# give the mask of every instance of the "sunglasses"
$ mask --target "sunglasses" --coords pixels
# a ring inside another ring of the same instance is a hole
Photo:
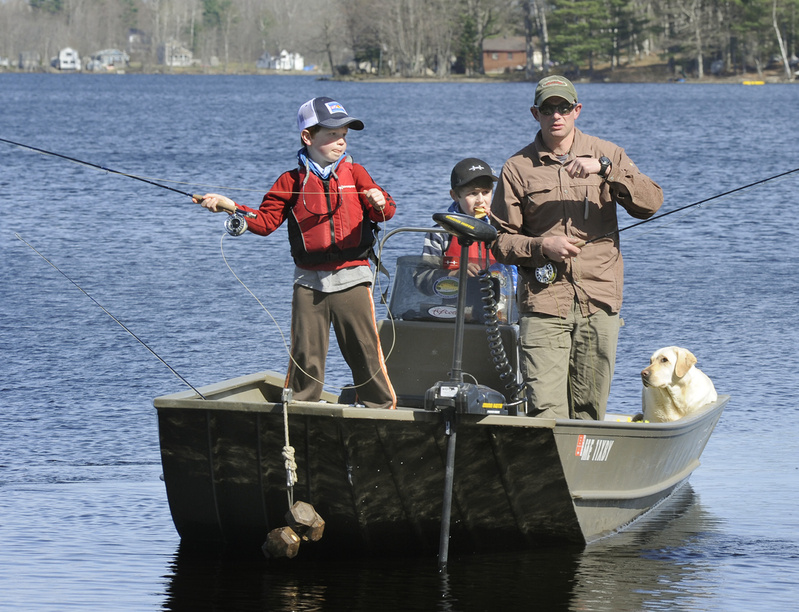
[[[562,116],[566,116],[572,112],[576,106],[576,103],[570,104],[566,102],[557,105],[545,104],[537,108],[541,114],[547,116],[551,116],[556,112]]]

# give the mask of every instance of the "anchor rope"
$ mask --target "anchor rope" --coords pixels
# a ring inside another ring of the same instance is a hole
[[[288,401],[283,401],[284,434],[285,444],[282,449],[282,455],[287,475],[287,490],[289,507],[293,506],[293,487],[298,481],[297,469],[298,467],[295,458],[295,449],[290,444],[288,416]]]

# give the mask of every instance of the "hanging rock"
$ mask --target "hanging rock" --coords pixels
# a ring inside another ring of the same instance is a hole
[[[262,551],[267,557],[278,558],[283,557],[292,558],[296,556],[299,550],[301,539],[290,527],[282,527],[273,530],[268,533],[266,540],[262,547]]]
[[[319,541],[323,535],[325,523],[321,516],[317,513],[312,505],[306,502],[299,501],[294,504],[284,517],[296,534],[298,534],[303,540],[310,541]]]

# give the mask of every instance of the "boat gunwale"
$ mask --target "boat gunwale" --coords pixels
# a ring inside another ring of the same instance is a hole
[[[685,429],[694,427],[700,421],[712,418],[711,413],[720,412],[730,399],[729,395],[719,395],[716,401],[696,413],[675,421],[661,423],[635,422],[630,421],[631,415],[611,413],[603,421],[566,419],[535,418],[524,416],[458,413],[459,424],[472,425],[501,426],[554,429],[564,435],[570,435],[574,429],[585,430],[606,429],[619,432],[628,431],[652,434],[656,432],[674,435]],[[217,399],[212,396],[226,393],[250,385],[273,384],[284,379],[281,375],[272,371],[263,371],[226,380],[198,388],[207,399],[202,399],[194,391],[188,390],[157,397],[153,401],[156,409],[205,410],[228,412],[283,413],[283,402],[250,401],[230,399],[231,395]],[[401,407],[394,410],[367,408],[332,402],[291,401],[288,407],[289,416],[297,415],[336,418],[346,420],[362,419],[380,421],[436,422],[441,418],[441,413],[421,408]]]

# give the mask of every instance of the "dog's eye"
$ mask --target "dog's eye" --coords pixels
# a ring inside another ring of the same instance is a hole
[[[661,363],[668,363],[668,358],[664,356],[665,357],[661,357]]]

